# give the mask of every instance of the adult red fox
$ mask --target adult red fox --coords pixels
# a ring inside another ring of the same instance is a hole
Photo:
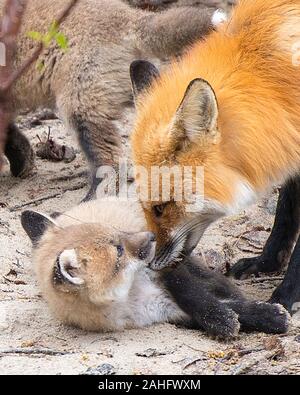
[[[271,300],[282,304],[292,312],[296,309],[300,300],[300,239],[291,255],[299,233],[300,199],[300,84],[300,0],[241,0],[234,11],[232,18],[209,36],[205,42],[199,42],[180,60],[175,62],[160,77],[154,66],[146,62],[134,62],[130,68],[136,99],[138,114],[132,141],[135,164],[143,166],[149,170],[154,166],[202,166],[204,170],[204,198],[196,213],[187,211],[187,200],[175,201],[174,197],[166,200],[160,195],[158,201],[151,200],[143,203],[149,226],[157,235],[161,249],[153,266],[165,266],[194,248],[205,230],[212,222],[223,216],[237,212],[253,202],[273,185],[279,183],[284,183],[280,196],[274,228],[261,257],[241,261],[233,267],[231,274],[239,278],[255,273],[277,271],[290,260],[287,274],[283,282],[273,295]]]

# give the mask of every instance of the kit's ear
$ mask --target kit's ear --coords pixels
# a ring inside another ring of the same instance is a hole
[[[171,136],[177,144],[183,148],[187,148],[192,144],[211,143],[215,143],[219,141],[219,132],[217,127],[218,113],[218,105],[214,90],[208,82],[202,79],[195,79],[189,84],[182,102],[176,114],[171,132]]]
[[[61,290],[67,292],[72,287],[77,287],[83,285],[85,281],[81,277],[81,270],[80,272],[81,267],[75,250],[74,249],[70,250],[65,250],[58,256],[55,267],[53,280],[55,285],[61,288]]]
[[[141,60],[137,60],[132,63],[130,67],[130,74],[135,102],[137,101],[139,95],[146,89],[150,87],[153,81],[159,77],[159,72],[157,68],[150,62]]]
[[[36,246],[39,241],[47,229],[51,226],[57,226],[54,220],[47,216],[33,211],[24,211],[21,216],[21,222],[24,229],[27,234],[32,242],[33,246]]]

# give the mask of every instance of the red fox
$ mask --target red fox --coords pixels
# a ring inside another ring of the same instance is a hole
[[[206,228],[214,221],[221,217],[238,212],[253,202],[275,184],[283,183],[274,229],[261,257],[240,262],[232,269],[231,274],[240,278],[253,273],[277,271],[289,260],[299,233],[300,205],[300,182],[298,177],[300,165],[300,0],[241,0],[235,9],[230,20],[224,23],[203,42],[199,42],[180,60],[175,62],[160,75],[152,64],[145,62],[134,62],[131,67],[131,75],[136,99],[138,115],[132,138],[133,156],[136,165],[145,167],[149,172],[153,166],[183,166],[204,167],[204,196],[196,213],[188,212],[186,200],[178,201],[173,198],[164,200],[161,194],[157,200],[142,201],[150,229],[156,233],[161,251],[152,265],[157,268],[167,266],[175,259],[190,252],[197,244]],[[275,292],[271,300],[282,304],[292,312],[300,305],[300,239],[292,255],[285,280]],[[196,179],[194,171],[193,180],[195,185]]]
[[[153,233],[146,231],[146,223],[141,206],[136,202],[97,200],[76,207],[61,215],[54,220],[44,215],[29,210],[22,214],[22,225],[33,242],[34,250],[33,259],[35,269],[43,295],[55,315],[64,323],[93,331],[117,331],[148,326],[157,323],[170,322],[204,330],[210,335],[229,339],[236,336],[240,329],[253,330],[269,333],[285,333],[289,326],[289,315],[282,306],[250,301],[225,277],[209,270],[196,258],[186,258],[184,262],[175,267],[157,272],[149,269],[149,265],[155,254],[156,241]]]

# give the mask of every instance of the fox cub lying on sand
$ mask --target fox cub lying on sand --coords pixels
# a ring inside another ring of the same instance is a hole
[[[249,301],[241,293],[228,279],[203,267],[197,258],[186,258],[182,264],[155,273],[148,267],[155,254],[156,242],[153,233],[145,231],[145,221],[142,210],[137,202],[123,202],[98,200],[81,205],[58,217],[55,221],[36,212],[27,211],[22,214],[22,225],[33,242],[34,250],[33,261],[42,292],[52,311],[62,322],[92,331],[118,331],[130,328],[137,328],[165,322],[182,324],[205,330],[208,334],[225,338],[235,337],[241,329],[262,331],[268,333],[283,333],[288,330],[289,316],[282,306]]]
[[[244,278],[252,274],[275,272],[289,265],[285,280],[273,294],[271,302],[280,303],[293,314],[300,306],[300,130],[300,69],[299,65],[300,19],[300,0],[240,0],[231,18],[203,42],[195,45],[190,52],[160,75],[153,65],[143,62],[133,64],[131,73],[136,93],[140,92],[141,100],[137,97],[138,115],[132,142],[135,164],[150,170],[153,166],[180,167],[197,166],[204,169],[204,194],[195,205],[193,213],[187,211],[187,202],[159,197],[158,201],[144,204],[149,229],[155,232],[162,252],[157,254],[156,268],[167,266],[179,256],[186,254],[197,245],[207,227],[219,218],[239,212],[254,202],[274,185],[283,184],[279,200],[274,228],[261,256],[239,261],[229,273],[236,278]],[[157,77],[151,86],[153,75]]]
[[[35,109],[40,106],[58,109],[60,116],[68,128],[75,131],[81,146],[90,164],[94,183],[98,182],[95,176],[96,169],[102,165],[117,166],[121,150],[121,140],[114,123],[120,116],[124,107],[132,102],[132,93],[128,70],[131,62],[138,58],[164,60],[169,57],[178,55],[185,47],[204,36],[213,29],[212,12],[188,7],[168,11],[158,14],[133,8],[119,0],[80,0],[61,28],[69,41],[69,49],[65,53],[55,44],[44,50],[40,58],[43,69],[32,67],[18,83],[13,93],[14,110]],[[16,66],[20,66],[37,45],[26,34],[31,31],[46,33],[54,19],[68,3],[68,0],[59,1],[53,0],[29,0],[22,27],[22,31],[18,42]],[[28,140],[12,123],[8,131],[8,138],[5,153],[10,162],[12,175],[22,177],[26,177],[32,168],[34,156]],[[3,8],[4,0],[0,0],[0,13]],[[94,192],[94,187],[88,197]]]

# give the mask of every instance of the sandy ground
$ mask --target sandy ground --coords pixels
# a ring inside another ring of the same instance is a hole
[[[58,120],[34,122],[35,116],[31,114],[19,119],[20,125],[35,145],[39,136],[51,129],[51,134],[57,141],[74,147],[77,151],[77,159],[69,164],[37,160],[35,173],[25,181],[11,178],[7,165],[0,178],[0,374],[81,374],[98,367],[98,373],[123,374],[291,374],[300,373],[300,322],[295,319],[288,335],[276,337],[259,334],[242,334],[235,341],[224,343],[209,338],[201,332],[185,330],[171,325],[162,325],[150,328],[110,334],[89,333],[63,326],[51,316],[46,305],[41,298],[31,267],[31,246],[20,225],[19,217],[23,209],[32,208],[45,212],[62,211],[78,203],[88,189],[84,173],[87,168],[84,160],[73,139]],[[276,196],[275,191],[272,196],[246,212],[217,224],[211,228],[201,243],[198,253],[204,255],[208,265],[216,270],[224,270],[225,262],[234,262],[240,257],[259,253],[270,231]],[[254,279],[241,283],[244,290],[253,297],[266,300],[283,274],[279,274],[274,277]],[[127,117],[119,125],[125,144],[133,117],[129,112]]]

